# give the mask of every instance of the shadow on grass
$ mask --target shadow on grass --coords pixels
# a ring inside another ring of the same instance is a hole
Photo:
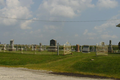
[[[87,75],[74,73],[67,73],[55,72],[50,72],[49,74],[62,75],[75,77],[86,77],[98,79],[109,79],[120,80],[120,79],[116,79],[111,77],[112,78],[102,76],[92,75]]]

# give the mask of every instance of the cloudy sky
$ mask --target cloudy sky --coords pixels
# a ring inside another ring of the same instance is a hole
[[[88,44],[89,45],[95,45],[95,44],[103,41],[107,44],[109,44],[109,40],[112,40],[112,44],[113,44],[117,45],[120,40],[120,28],[116,27],[116,25],[120,23],[120,0],[0,0],[0,41],[3,45],[4,43],[8,44],[12,38],[13,40],[14,38],[14,43],[17,44],[37,44],[41,43],[47,45],[48,45],[51,39],[54,39],[61,44],[63,44],[67,41],[71,43],[73,45],[77,44],[84,45]]]

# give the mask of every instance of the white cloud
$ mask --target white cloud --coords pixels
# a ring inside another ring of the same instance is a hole
[[[112,39],[119,38],[115,35],[112,35],[104,34],[106,35],[101,35],[101,38],[103,39],[114,38]]]
[[[94,37],[89,37],[88,39],[92,40],[96,39]]]
[[[34,4],[33,0],[20,0],[22,6],[29,7],[33,4]]]
[[[94,4],[90,3],[93,1],[91,0],[44,0],[42,4],[40,5],[39,10],[40,12],[46,12],[42,14],[42,13],[39,14],[41,15],[45,15],[43,14],[47,15],[46,14],[55,16],[59,16],[71,18],[76,16],[79,15],[80,15],[80,14],[83,10],[87,8],[91,8],[94,7]]]
[[[86,35],[88,32],[88,30],[86,29],[83,34]]]
[[[25,21],[24,23],[21,23],[21,29],[31,29],[31,27],[29,27],[29,24],[33,21],[31,20],[27,20],[29,21]]]
[[[75,33],[75,37],[78,37],[80,35],[76,34]]]
[[[89,39],[94,40],[96,38],[94,38],[96,35],[96,33],[90,32],[89,33],[87,29],[86,29],[83,34],[85,37],[86,35],[88,40]]]
[[[4,0],[0,0],[0,5],[4,5]]]
[[[119,13],[118,15],[114,16],[103,24],[102,24],[99,26],[95,26],[94,29],[96,31],[96,35],[101,37],[98,38],[101,39],[99,38],[103,39],[112,39],[110,38],[114,39],[119,38],[115,35],[110,35],[112,31],[112,29],[116,28],[116,26],[120,21],[118,18],[120,17]],[[119,20],[116,20],[117,19]]]
[[[118,2],[115,0],[98,0],[97,5],[99,8],[114,8],[118,6]]]
[[[93,36],[97,35],[95,33],[91,32],[91,33],[87,31],[89,30],[86,29],[83,34],[84,35]]]
[[[46,32],[49,34],[50,33],[51,34],[52,33],[56,33],[56,29],[57,29],[59,28],[53,25],[45,25],[43,31],[43,32],[47,33]]]
[[[59,6],[53,8],[50,12],[51,15],[55,15],[58,16],[56,15],[67,17],[71,17],[75,16],[75,13],[71,7],[61,6],[57,5]],[[67,11],[68,11],[68,12],[67,13]],[[61,13],[60,14],[60,12],[61,12]]]
[[[95,36],[97,34],[93,33],[89,33],[86,35],[91,36]]]
[[[6,0],[6,6],[3,7],[5,8],[0,9],[0,12],[1,16],[13,18],[22,18],[26,19],[30,17],[31,17],[31,13],[27,7],[23,6],[21,6],[21,2],[18,0]],[[13,19],[4,19],[0,22],[3,23],[5,25],[12,25],[17,23],[17,20]]]
[[[120,20],[118,19],[120,16],[120,14],[119,14],[115,16],[114,16],[103,24],[99,26],[95,26],[94,28],[97,32],[101,33],[105,32],[106,29],[111,28],[111,29],[116,27],[117,24],[120,23]],[[116,20],[117,19],[119,20]]]
[[[41,29],[37,29],[39,30],[31,31],[30,30],[30,35],[35,37],[39,38],[43,37],[43,34],[41,34]]]
[[[115,23],[112,23],[108,21],[107,22],[99,26],[95,26],[94,29],[98,32],[102,32],[106,30],[106,28],[115,27]]]
[[[52,25],[45,25],[44,28],[48,30],[51,29],[53,30],[57,28],[56,27]]]
[[[30,31],[30,34],[33,34],[33,31]]]

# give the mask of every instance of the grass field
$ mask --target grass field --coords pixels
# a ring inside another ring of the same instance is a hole
[[[89,75],[93,75],[104,76],[108,77],[119,78],[120,80],[120,54],[110,54],[107,56],[95,56],[95,53],[81,53],[73,52],[73,54],[65,55],[61,54],[64,52],[60,52],[60,54],[58,57],[57,52],[49,52],[45,51],[43,52],[36,52],[36,54],[33,53],[35,52],[27,52],[22,54],[19,52],[0,52],[0,66],[11,67],[23,67],[31,69],[47,70],[57,72],[74,73]]]

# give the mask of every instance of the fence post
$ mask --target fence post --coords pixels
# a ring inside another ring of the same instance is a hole
[[[57,55],[59,55],[59,43],[57,43]]]

